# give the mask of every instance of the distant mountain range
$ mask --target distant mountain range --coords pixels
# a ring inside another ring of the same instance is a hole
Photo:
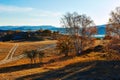
[[[56,27],[52,26],[0,26],[0,30],[15,30],[28,31],[29,30],[34,31],[42,29],[45,30],[46,29],[53,30],[51,29],[56,29]]]
[[[42,29],[42,30],[46,30],[46,29],[54,31],[58,31],[62,33],[66,32],[65,31],[65,29],[63,28],[59,28],[54,26],[50,26],[46,25],[48,26],[0,26],[0,32],[1,32],[5,30],[5,31],[8,30],[13,30],[13,31],[17,30],[26,31],[31,30],[29,31],[34,31]],[[101,25],[97,26],[98,31],[98,35],[105,35],[106,33],[106,28],[105,30],[106,26],[107,25]]]

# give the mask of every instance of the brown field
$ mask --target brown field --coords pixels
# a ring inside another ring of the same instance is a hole
[[[40,48],[46,46],[44,45],[55,44],[56,43],[55,39],[54,41],[48,40],[47,41],[43,41],[31,42],[14,42],[16,43],[12,42],[0,42],[0,60],[4,59],[5,57],[13,46],[15,45],[13,44],[17,44],[15,43],[19,44],[18,48],[16,50],[14,55],[12,56],[17,56],[21,54],[23,54],[21,53],[25,50],[32,50]]]
[[[22,42],[18,43],[19,45],[19,46],[16,51],[14,55],[15,56],[22,54],[23,51],[28,50],[33,50],[44,47],[45,46],[51,44],[55,44],[56,42],[56,40],[52,41],[50,40],[46,40],[48,41],[44,41],[30,42]]]
[[[57,55],[47,56],[44,58],[43,59],[43,64],[39,64],[38,61],[38,59],[36,64],[30,65],[30,60],[27,58],[26,57],[17,61],[12,62],[2,65],[0,65],[0,80],[90,80],[114,80],[112,79],[119,80],[120,78],[120,73],[119,75],[120,69],[120,61],[118,60],[107,60],[107,58],[103,56],[106,53],[98,52],[91,52],[88,54],[89,53],[79,56],[74,56],[70,55],[69,57],[63,57],[63,55]],[[15,55],[13,56],[16,56],[22,53],[23,50],[28,49],[35,49],[39,47],[44,45],[56,43],[56,41],[47,41],[43,42],[20,42],[19,45],[18,50],[17,48]],[[46,53],[51,55],[56,50],[52,49],[48,49],[47,48]],[[3,44],[9,44],[9,46],[7,45],[7,47],[10,47],[10,45],[12,45],[15,43],[5,43]],[[102,44],[101,43],[100,41],[96,41],[96,45]]]
[[[4,44],[4,42],[0,42],[0,60],[4,59],[7,54],[12,47],[13,47],[14,43],[5,42]]]

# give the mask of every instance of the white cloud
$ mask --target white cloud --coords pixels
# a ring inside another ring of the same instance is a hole
[[[60,26],[59,23],[60,18],[62,14],[63,13],[51,11],[45,10],[36,9],[36,8],[27,7],[11,6],[4,5],[0,5],[0,12],[8,14],[6,15],[8,16],[0,15],[1,18],[0,21],[1,22],[0,25],[51,25]],[[18,14],[13,14],[16,13]],[[12,21],[11,19],[12,17]],[[20,16],[17,16],[18,15]]]
[[[26,7],[22,7],[12,6],[0,5],[0,12],[26,12],[34,10],[33,9],[33,8]]]
[[[33,13],[29,14],[32,16],[37,17],[56,17],[61,16],[61,13],[57,12],[50,12],[42,11],[44,12]]]
[[[59,15],[59,17],[63,14],[59,12],[54,12],[45,10],[33,9],[33,12],[28,14],[31,16],[36,17],[58,17]]]
[[[35,17],[51,17],[49,16],[54,17],[61,16],[61,13],[59,12],[55,12],[43,10],[41,10],[29,7],[24,7],[12,6],[4,5],[0,5],[0,12],[10,12],[14,13],[15,12],[21,13],[22,12],[26,12],[27,15]]]

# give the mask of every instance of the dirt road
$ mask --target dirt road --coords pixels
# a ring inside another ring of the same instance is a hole
[[[19,45],[20,44],[15,44],[10,50],[8,54],[5,58],[5,60],[4,58],[1,62],[0,60],[0,65],[3,64],[4,64],[11,61],[12,59],[13,61],[13,56],[15,52]]]
[[[13,56],[15,52],[19,45],[20,44],[15,44],[11,49],[8,54],[5,58],[4,60],[12,59]]]
[[[0,65],[5,64],[9,62],[15,61],[20,59],[26,57],[26,54],[22,54],[18,56],[13,57],[14,54],[19,45],[20,44],[15,44],[11,49],[8,54],[5,58],[4,60],[0,61]],[[40,51],[50,48],[52,48],[56,46],[55,44],[51,44],[47,46],[46,46],[43,48],[39,48],[36,50]]]

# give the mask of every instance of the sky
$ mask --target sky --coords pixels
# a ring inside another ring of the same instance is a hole
[[[10,25],[13,26],[32,25],[50,25],[58,27],[61,27],[61,25],[60,21],[62,16],[68,12],[72,12],[70,13],[76,12],[80,14],[86,14],[86,15],[91,17],[91,18],[95,23],[97,25],[107,24],[108,20],[110,16],[110,12],[116,8],[116,7],[120,6],[120,0],[0,0],[0,26]]]

